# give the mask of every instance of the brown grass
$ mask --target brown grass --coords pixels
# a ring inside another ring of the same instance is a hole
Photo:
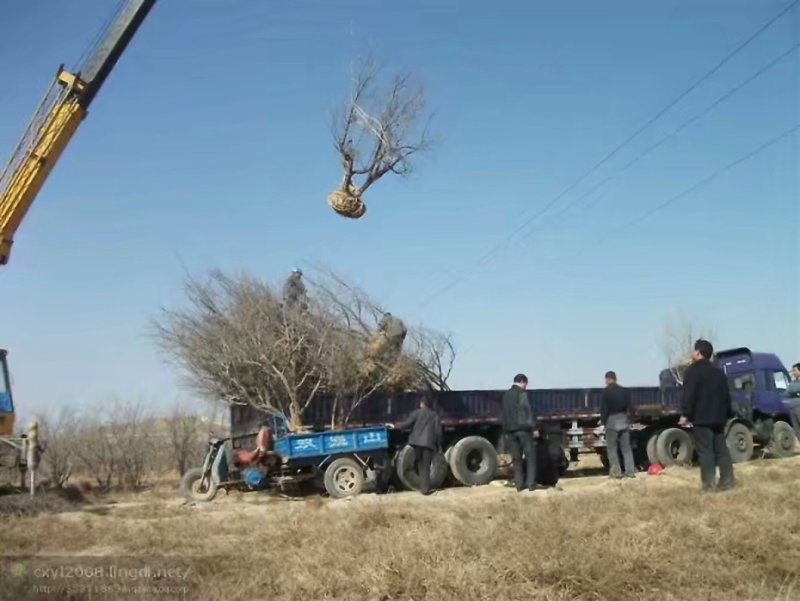
[[[162,564],[189,562],[193,571],[185,582],[188,599],[346,599],[525,600],[742,599],[763,601],[800,599],[800,457],[737,466],[738,488],[729,493],[700,494],[697,470],[671,469],[664,475],[620,483],[597,477],[564,480],[560,490],[521,495],[499,484],[473,489],[450,489],[427,499],[415,494],[365,495],[351,501],[292,501],[257,493],[223,496],[210,504],[197,506],[155,497],[128,496],[109,506],[107,515],[85,511],[1,520],[3,551],[8,555],[36,555],[31,565],[49,555],[83,554],[87,560],[133,557],[142,564],[157,562],[156,555],[165,555]],[[33,576],[14,579],[14,588],[4,588],[9,577],[0,571],[0,589],[20,599],[67,598],[28,594]]]

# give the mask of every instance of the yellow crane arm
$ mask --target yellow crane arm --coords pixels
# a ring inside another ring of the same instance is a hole
[[[44,183],[87,112],[90,105],[140,25],[157,0],[125,0],[119,11],[109,25],[80,72],[73,74],[60,68],[19,142],[0,173],[0,265],[7,264],[15,233]]]
[[[85,110],[80,103],[80,96],[86,85],[80,78],[60,68],[55,78],[54,86],[49,89],[16,149],[0,173],[0,265],[5,265],[8,261],[14,235],[49,174],[78,127],[85,114]]]

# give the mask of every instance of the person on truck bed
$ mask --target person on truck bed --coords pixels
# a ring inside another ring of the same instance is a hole
[[[411,430],[407,443],[414,449],[415,455],[414,467],[419,479],[419,492],[425,495],[430,494],[430,478],[431,466],[434,454],[441,449],[442,435],[442,428],[441,421],[437,413],[430,408],[427,401],[424,397],[420,402],[419,408],[411,413],[407,419],[394,427],[400,430]]]
[[[619,452],[621,447],[624,463],[624,478],[635,478],[635,468],[630,439],[630,428],[629,415],[631,408],[630,394],[628,390],[618,384],[615,372],[609,370],[605,375],[606,386],[602,393],[600,422],[605,428],[609,466],[609,478],[618,479],[623,477],[620,467]]]
[[[784,394],[787,398],[784,402],[787,407],[796,438],[800,439],[800,363],[795,363],[792,367],[791,373],[794,379],[789,384]]]
[[[286,308],[291,310],[293,309],[306,310],[308,305],[307,291],[302,279],[304,274],[300,268],[295,268],[285,282],[283,289],[283,301]]]
[[[517,491],[528,490],[532,491],[542,488],[536,481],[536,469],[537,461],[534,437],[538,438],[539,434],[536,428],[536,418],[526,392],[528,379],[524,374],[517,374],[514,378],[514,382],[511,388],[504,394],[502,402],[502,427],[507,448],[512,458],[515,484]]]
[[[709,341],[700,339],[695,342],[691,365],[687,368],[683,382],[682,413],[679,425],[693,427],[693,436],[700,466],[702,488],[707,491],[714,489],[717,468],[719,468],[718,490],[731,489],[734,485],[734,470],[730,454],[726,442],[726,424],[734,415],[728,383],[724,372],[712,363],[713,347]]]

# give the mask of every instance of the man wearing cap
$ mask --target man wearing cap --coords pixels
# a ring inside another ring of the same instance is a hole
[[[539,433],[535,431],[535,416],[526,392],[528,379],[524,374],[517,374],[514,378],[513,386],[504,394],[502,401],[502,427],[507,447],[512,459],[515,484],[517,491],[529,490],[531,491],[543,488],[536,484],[536,450],[533,437]]]

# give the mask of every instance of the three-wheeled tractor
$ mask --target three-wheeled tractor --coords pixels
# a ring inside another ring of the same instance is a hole
[[[388,431],[385,426],[368,427],[320,432],[290,433],[284,416],[274,416],[271,421],[274,443],[253,463],[244,464],[238,460],[234,447],[243,439],[251,439],[256,433],[250,433],[235,437],[211,437],[203,466],[191,469],[184,474],[181,483],[182,490],[187,497],[196,501],[212,501],[219,489],[260,490],[276,488],[287,482],[319,481],[332,498],[354,497],[363,490],[369,472],[380,473],[390,468]]]

